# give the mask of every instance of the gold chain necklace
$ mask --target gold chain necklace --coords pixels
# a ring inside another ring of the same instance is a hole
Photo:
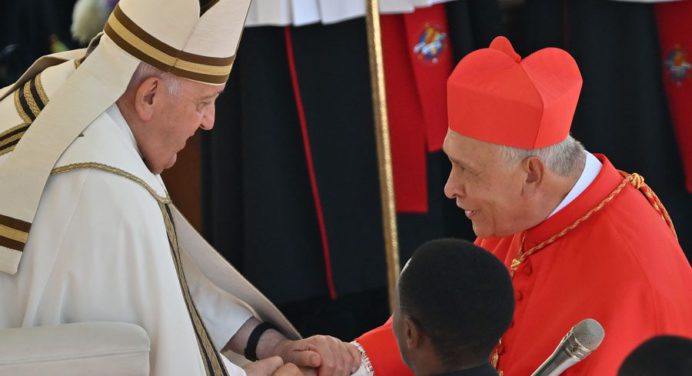
[[[651,204],[661,215],[664,220],[675,234],[674,228],[667,212],[654,193],[644,182],[644,178],[637,173],[627,174],[620,172],[624,177],[623,181],[604,199],[595,207],[590,210],[583,216],[567,227],[558,233],[525,251],[524,250],[524,244],[526,236],[526,232],[523,233],[518,254],[513,260],[510,267],[510,271],[512,276],[527,258],[558,240],[576,228],[582,223],[598,212],[607,204],[613,200],[625,187],[628,183],[642,191]]]

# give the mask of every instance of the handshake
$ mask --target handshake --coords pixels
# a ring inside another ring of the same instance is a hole
[[[263,347],[261,342],[257,348],[257,354],[267,356],[262,359],[248,364],[243,367],[248,376],[295,376],[308,375],[331,376],[347,376],[358,370],[361,360],[361,354],[352,344],[346,343],[330,336],[318,335],[296,341],[283,338],[275,342],[266,338],[271,345]],[[268,337],[273,333],[267,333]]]

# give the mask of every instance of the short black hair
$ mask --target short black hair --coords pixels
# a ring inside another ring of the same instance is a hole
[[[445,367],[453,368],[487,361],[492,350],[511,323],[514,309],[514,297],[512,284],[507,268],[493,254],[465,240],[446,238],[429,241],[416,250],[400,276],[398,288],[400,311],[409,316],[431,340],[434,350]]]
[[[626,357],[619,370],[618,376],[681,375],[692,375],[692,339],[675,336],[663,335],[654,337],[644,342]]]

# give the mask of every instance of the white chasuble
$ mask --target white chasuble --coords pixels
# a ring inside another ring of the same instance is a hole
[[[161,179],[150,172],[140,157],[133,135],[114,104],[92,122],[62,155],[46,183],[17,274],[0,273],[0,327],[11,328],[93,321],[129,322],[144,327],[151,340],[150,365],[152,375],[205,375],[209,368],[228,368],[228,374],[244,374],[243,370],[224,359],[211,360],[246,320],[253,316],[273,322],[289,337],[298,338],[297,332],[275,307],[204,241],[171,204]],[[201,324],[209,335],[205,345],[194,329]],[[201,347],[210,351],[205,359]]]

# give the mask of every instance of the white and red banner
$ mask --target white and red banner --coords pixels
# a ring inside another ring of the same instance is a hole
[[[685,182],[688,192],[692,193],[692,1],[681,1],[665,4],[659,4],[655,7],[659,31],[663,76],[663,81],[667,95],[674,128],[682,159],[685,175]]]

